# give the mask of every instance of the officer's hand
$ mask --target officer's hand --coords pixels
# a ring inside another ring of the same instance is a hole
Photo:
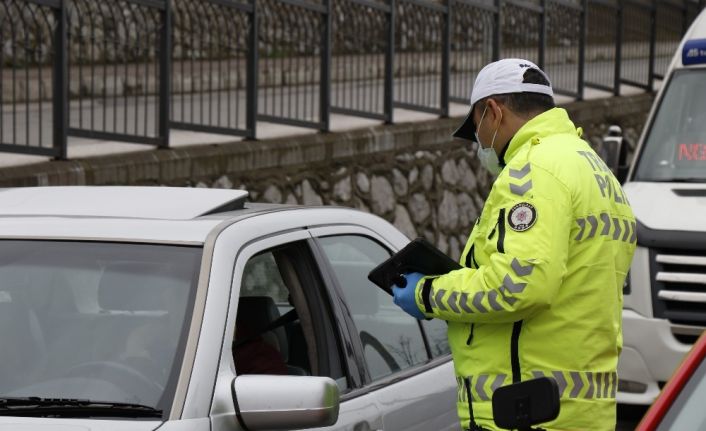
[[[394,303],[404,310],[406,313],[419,320],[425,319],[425,316],[416,304],[416,287],[418,283],[424,276],[423,274],[415,272],[402,275],[406,281],[406,287],[401,288],[396,285],[392,287]]]

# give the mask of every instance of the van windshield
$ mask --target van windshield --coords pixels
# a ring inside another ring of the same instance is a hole
[[[706,69],[696,69],[675,71],[658,107],[639,159],[635,175],[635,181],[684,182],[706,182]]]
[[[0,397],[32,397],[72,399],[143,404],[169,413],[189,324],[202,248],[170,245],[55,241],[0,240],[0,383]]]

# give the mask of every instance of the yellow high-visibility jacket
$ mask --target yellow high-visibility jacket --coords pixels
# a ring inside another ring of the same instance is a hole
[[[558,419],[541,426],[553,430],[614,430],[616,421],[617,360],[622,346],[621,324],[622,290],[636,245],[636,224],[633,213],[617,180],[581,136],[564,109],[554,108],[528,121],[513,137],[504,157],[506,165],[494,183],[481,215],[471,233],[461,258],[462,269],[439,276],[426,276],[416,287],[417,306],[429,317],[448,321],[448,334],[458,385],[457,405],[462,427],[469,427],[469,393],[476,423],[489,429],[496,429],[492,417],[491,396],[498,387],[544,375],[556,378],[560,391],[561,409]]]

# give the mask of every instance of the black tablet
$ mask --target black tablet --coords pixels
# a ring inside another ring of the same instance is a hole
[[[392,296],[392,285],[396,284],[400,285],[403,279],[400,275],[411,272],[417,272],[427,275],[440,275],[461,268],[461,265],[439,250],[426,240],[420,237],[412,241],[406,246],[398,252],[372,270],[368,275],[368,279]]]

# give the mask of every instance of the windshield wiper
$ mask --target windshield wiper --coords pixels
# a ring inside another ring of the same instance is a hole
[[[64,417],[129,417],[152,418],[162,418],[163,411],[150,406],[138,404],[102,401],[97,401],[85,399],[55,398],[27,397],[0,397],[0,416],[45,417],[49,416]]]
[[[670,182],[674,182],[693,183],[706,183],[706,178],[700,177],[686,177],[682,178],[673,178],[669,180],[666,181]]]

